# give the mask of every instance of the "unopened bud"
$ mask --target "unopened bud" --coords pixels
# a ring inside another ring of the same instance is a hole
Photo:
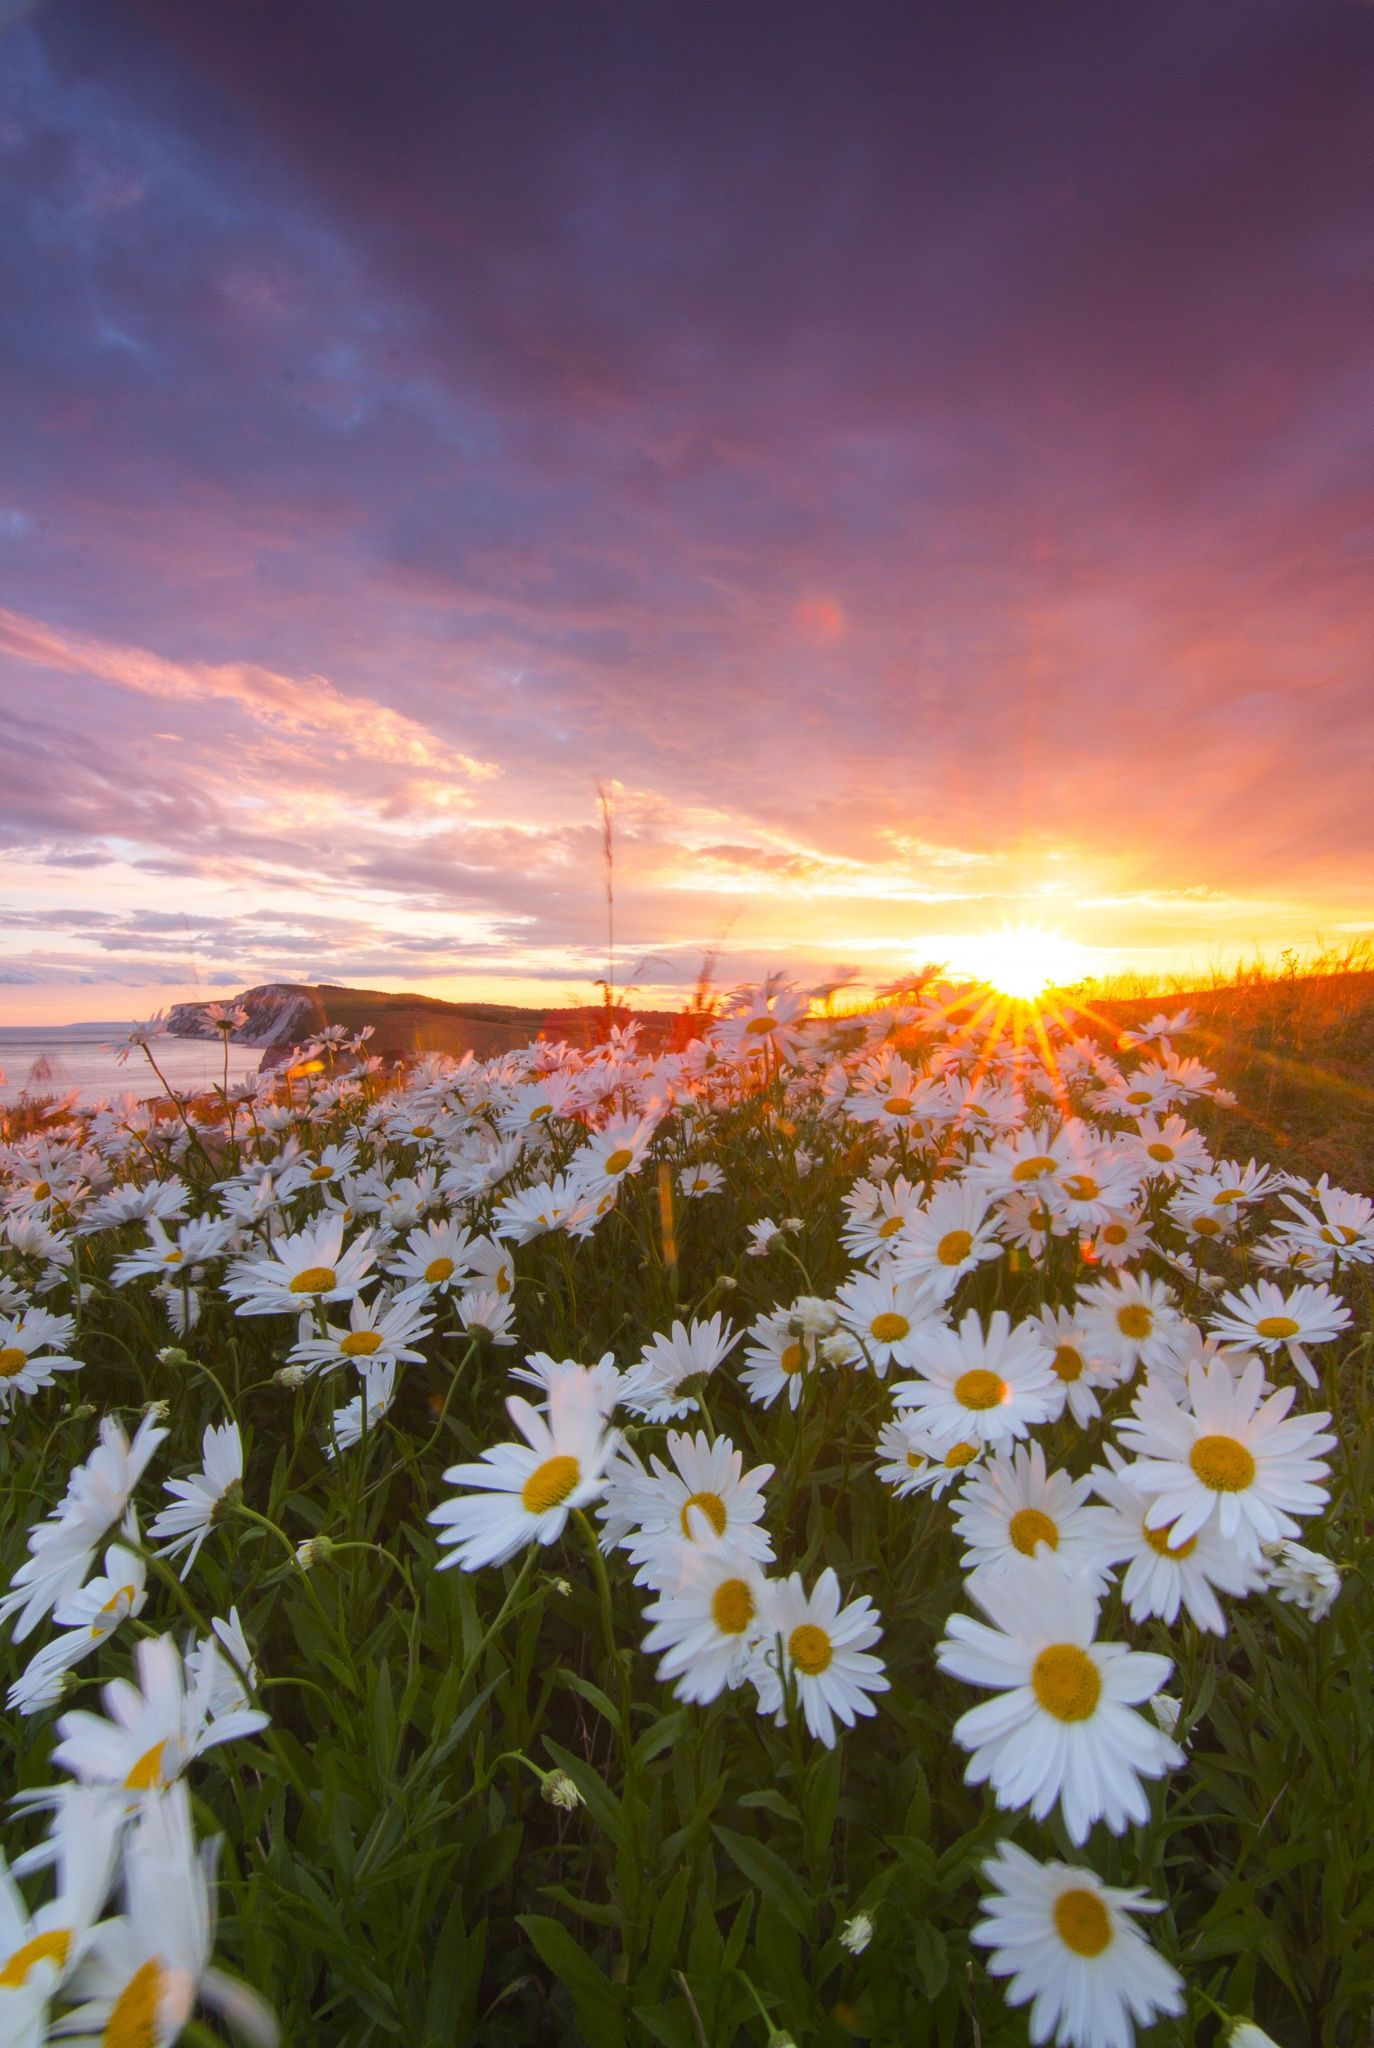
[[[571,1776],[562,1770],[554,1770],[544,1779],[541,1789],[541,1795],[545,1802],[563,1811],[572,1811],[584,1804],[584,1798]]]
[[[861,1955],[871,1942],[874,1931],[874,1923],[869,1914],[861,1911],[848,1918],[841,1929],[839,1937],[842,1946],[850,1953],[856,1956]]]
[[[298,1363],[282,1367],[273,1376],[276,1384],[291,1389],[299,1388],[310,1376],[309,1369],[306,1365]]]
[[[295,1554],[297,1563],[303,1571],[307,1571],[329,1560],[337,1546],[328,1536],[320,1535],[303,1541],[297,1546]]]
[[[169,1367],[178,1367],[190,1365],[192,1361],[188,1353],[179,1346],[170,1345],[161,1348],[157,1353],[158,1362]]]

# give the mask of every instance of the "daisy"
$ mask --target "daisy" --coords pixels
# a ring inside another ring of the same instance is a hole
[[[620,1118],[608,1123],[602,1130],[592,1133],[570,1160],[567,1177],[589,1194],[600,1195],[617,1187],[623,1178],[639,1172],[658,1126],[659,1118],[653,1114],[638,1119]]]
[[[795,1326],[791,1310],[783,1308],[766,1313],[750,1328],[739,1379],[751,1401],[768,1408],[785,1390],[790,1408],[795,1412],[801,1397],[804,1375],[816,1362],[816,1337]]]
[[[991,1951],[987,1965],[992,1975],[1010,1979],[1007,2000],[1014,2006],[1031,2005],[1030,2038],[1037,2048],[1052,2037],[1060,2048],[1133,2048],[1136,2026],[1148,2026],[1158,2015],[1178,2016],[1184,2009],[1183,1983],[1177,1971],[1149,1945],[1129,1915],[1163,1910],[1139,1890],[1106,1886],[1092,1871],[1056,1862],[1041,1865],[1016,1846],[1004,1841],[982,1867],[994,1891],[982,1901],[985,1916],[972,1927],[970,1939]]]
[[[1162,1690],[1173,1668],[1170,1659],[1094,1640],[1098,1601],[1086,1578],[1069,1578],[1051,1556],[1011,1557],[997,1573],[977,1573],[966,1589],[992,1626],[955,1613],[936,1652],[939,1668],[964,1682],[995,1690],[998,1696],[966,1712],[954,1726],[955,1740],[972,1752],[966,1775],[969,1784],[990,1783],[998,1806],[1028,1809],[1040,1820],[1059,1802],[1071,1841],[1079,1845],[1099,1818],[1116,1834],[1149,1817],[1142,1779],[1159,1777],[1184,1761],[1180,1751],[1134,1708]]]
[[[81,2002],[61,2022],[61,2036],[75,2048],[171,2048],[200,1999],[244,2033],[259,2048],[274,2048],[279,2036],[274,2017],[255,1991],[211,1967],[212,1923],[209,1884],[219,1843],[194,1847],[187,1790],[178,1784],[160,1799],[144,1803],[123,1855],[126,1913],[102,1922],[71,1979],[70,1994]]]
[[[52,1384],[54,1373],[81,1370],[82,1361],[69,1355],[63,1347],[71,1340],[75,1320],[69,1315],[55,1315],[40,1308],[29,1308],[16,1318],[0,1315],[0,1414],[21,1396],[29,1397],[42,1388]]]
[[[713,1162],[703,1161],[681,1168],[677,1177],[677,1185],[681,1194],[687,1198],[697,1198],[719,1191],[724,1185],[724,1176],[720,1167]]]
[[[32,1915],[0,1851],[0,2036],[9,2048],[40,2048],[50,2037],[42,2018],[48,2000],[69,1978],[88,1950],[94,1925],[113,1881],[123,1814],[107,1797],[82,1791],[58,1806],[50,1847],[56,1874],[56,1895]]]
[[[465,1332],[501,1346],[512,1346],[517,1341],[513,1331],[514,1305],[509,1296],[503,1296],[493,1289],[468,1288],[461,1293],[455,1306],[457,1319]]]
[[[917,1364],[921,1330],[934,1326],[941,1328],[940,1305],[949,1290],[944,1281],[928,1276],[922,1279],[897,1279],[885,1273],[856,1275],[837,1290],[836,1302],[843,1325],[862,1344],[864,1356],[880,1378],[884,1378],[891,1363],[910,1369]]]
[[[1286,1225],[1287,1234],[1296,1240],[1328,1256],[1334,1255],[1351,1262],[1365,1264],[1374,1262],[1374,1202],[1367,1197],[1329,1186],[1324,1175],[1310,1196],[1319,1203],[1321,1214],[1317,1214],[1290,1193],[1285,1193],[1281,1199],[1300,1221]]]
[[[760,1465],[744,1473],[742,1453],[724,1436],[712,1443],[703,1435],[669,1431],[665,1442],[672,1468],[655,1455],[650,1455],[650,1470],[633,1492],[636,1527],[621,1539],[639,1582],[659,1586],[671,1578],[673,1558],[680,1544],[716,1540],[762,1565],[773,1561],[772,1541],[762,1523],[765,1504],[762,1490],[775,1471],[772,1465]]]
[[[54,1705],[61,1696],[65,1674],[97,1649],[125,1620],[140,1614],[146,1602],[146,1565],[140,1552],[117,1543],[106,1549],[103,1573],[89,1580],[79,1591],[57,1605],[52,1618],[64,1632],[37,1652],[20,1678],[11,1686],[6,1702],[11,1709],[26,1715]],[[136,1523],[129,1532],[136,1541]]]
[[[243,1473],[243,1449],[237,1422],[231,1420],[217,1427],[208,1424],[203,1435],[202,1470],[188,1479],[164,1481],[164,1489],[178,1503],[161,1511],[149,1526],[149,1539],[173,1538],[162,1545],[159,1555],[171,1558],[187,1553],[180,1577],[185,1581],[211,1528],[222,1514],[226,1503],[241,1492]]]
[[[278,1239],[269,1258],[240,1260],[230,1267],[223,1283],[225,1293],[239,1304],[236,1312],[241,1316],[292,1313],[323,1303],[350,1300],[359,1293],[376,1257],[372,1230],[365,1230],[343,1251],[344,1222],[341,1216],[329,1215],[305,1230]]]
[[[1129,1379],[1142,1364],[1148,1372],[1171,1362],[1176,1355],[1183,1321],[1164,1283],[1145,1274],[1122,1271],[1114,1280],[1081,1288],[1076,1313],[1094,1355],[1113,1383]]]
[[[508,1195],[495,1208],[493,1227],[497,1234],[519,1245],[529,1243],[551,1231],[561,1229],[573,1234],[595,1220],[596,1212],[595,1198],[581,1182],[564,1174]]]
[[[983,1446],[966,1440],[946,1447],[912,1418],[901,1413],[882,1427],[875,1446],[879,1455],[876,1474],[901,1498],[927,1491],[937,1498],[974,1468],[983,1454]]]
[[[604,1468],[616,1444],[615,1432],[607,1432],[593,1386],[569,1375],[550,1385],[547,1412],[541,1415],[519,1396],[508,1397],[506,1407],[525,1444],[507,1443],[487,1448],[479,1461],[454,1465],[443,1474],[446,1482],[476,1491],[441,1503],[427,1518],[439,1529],[438,1542],[450,1552],[439,1559],[439,1569],[458,1564],[467,1571],[504,1562],[535,1541],[548,1545],[562,1536],[569,1513],[598,1498],[604,1487]]]
[[[1015,1556],[1034,1556],[1043,1546],[1069,1572],[1083,1571],[1091,1581],[1100,1578],[1094,1511],[1085,1505],[1093,1487],[1090,1477],[1074,1479],[1062,1471],[1048,1473],[1042,1446],[1034,1443],[992,1456],[965,1480],[955,1510],[955,1526],[966,1545],[962,1563],[967,1572],[996,1569]]]
[[[1327,1501],[1325,1453],[1337,1440],[1325,1431],[1328,1413],[1288,1416],[1296,1390],[1288,1385],[1262,1398],[1265,1383],[1261,1361],[1253,1358],[1238,1380],[1224,1360],[1188,1366],[1186,1407],[1164,1387],[1147,1381],[1119,1432],[1123,1443],[1138,1455],[1122,1476],[1152,1501],[1144,1516],[1151,1529],[1168,1526],[1174,1547],[1215,1521],[1223,1537],[1253,1558],[1262,1543],[1299,1535],[1297,1516],[1315,1514]]]
[[[1030,1428],[1049,1419],[1056,1406],[1056,1385],[1050,1355],[1035,1324],[1022,1323],[1013,1328],[1005,1311],[995,1311],[984,1333],[977,1312],[970,1308],[955,1332],[941,1326],[921,1330],[915,1346],[919,1378],[898,1382],[892,1389],[894,1405],[918,1410],[922,1425],[946,1446],[962,1442],[996,1446],[1025,1435]]]
[[[756,1674],[760,1713],[774,1713],[777,1725],[785,1725],[787,1690],[794,1687],[810,1733],[827,1747],[835,1747],[835,1719],[852,1728],[857,1716],[876,1713],[870,1694],[888,1689],[889,1682],[880,1659],[868,1654],[882,1633],[871,1602],[865,1595],[842,1607],[840,1585],[833,1568],[825,1569],[808,1596],[799,1574],[793,1574],[773,1587],[768,1635],[777,1639],[766,1648]]]
[[[350,1401],[335,1409],[331,1415],[328,1439],[324,1446],[326,1458],[333,1460],[362,1441],[365,1427],[369,1434],[386,1416],[394,1402],[395,1366],[388,1360],[369,1360],[364,1371],[362,1389]]]
[[[730,1544],[707,1539],[679,1548],[674,1560],[675,1573],[643,1613],[651,1625],[642,1645],[648,1655],[663,1652],[657,1675],[661,1682],[675,1680],[674,1690],[678,1698],[704,1705],[743,1680],[757,1646],[771,1623],[770,1592],[756,1562]]]
[[[303,1366],[310,1372],[328,1371],[349,1364],[361,1371],[378,1364],[424,1363],[424,1351],[413,1348],[430,1334],[432,1323],[426,1311],[427,1291],[406,1290],[394,1297],[384,1288],[369,1302],[359,1297],[350,1302],[348,1327],[326,1322],[322,1333],[301,1338],[289,1353],[289,1362]]]
[[[0,1621],[18,1612],[12,1637],[21,1641],[56,1604],[77,1591],[87,1574],[98,1546],[112,1526],[124,1517],[133,1489],[168,1430],[157,1425],[155,1408],[145,1414],[131,1443],[117,1419],[107,1416],[101,1419],[99,1444],[86,1463],[73,1471],[55,1513],[29,1531],[29,1557],[16,1572],[0,1602]]]
[[[1278,1597],[1301,1608],[1314,1622],[1326,1616],[1339,1594],[1341,1586],[1341,1572],[1328,1558],[1299,1544],[1290,1541],[1265,1547],[1267,1582]]]
[[[56,1724],[61,1739],[52,1752],[52,1763],[85,1784],[109,1785],[134,1794],[166,1790],[193,1759],[221,1743],[256,1733],[269,1724],[267,1714],[243,1705],[219,1714],[208,1714],[204,1698],[186,1689],[183,1659],[170,1635],[144,1639],[134,1646],[135,1683],[117,1678],[103,1688],[106,1717],[83,1710],[66,1713]]]
[[[740,1339],[718,1313],[706,1321],[694,1319],[689,1326],[674,1320],[670,1336],[655,1335],[642,1351],[640,1360],[626,1372],[622,1398],[631,1411],[654,1423],[680,1419],[698,1410],[697,1389]]]
[[[1037,1318],[1042,1340],[1051,1353],[1051,1367],[1061,1391],[1058,1407],[1050,1419],[1057,1420],[1066,1407],[1079,1428],[1086,1428],[1101,1412],[1094,1380],[1090,1333],[1071,1310],[1046,1306],[1039,1311]],[[1104,1376],[1100,1384],[1109,1384]]]
[[[582,1376],[602,1416],[608,1420],[619,1402],[624,1377],[616,1367],[613,1352],[607,1351],[594,1365],[586,1366],[575,1360],[567,1359],[559,1361],[542,1352],[528,1355],[523,1365],[512,1368],[511,1377],[538,1388],[546,1403],[554,1383],[562,1378]]]
[[[982,1262],[999,1258],[1003,1249],[983,1191],[962,1181],[948,1180],[939,1183],[929,1200],[908,1214],[893,1248],[892,1271],[897,1278],[930,1278],[943,1283],[943,1299],[953,1292],[958,1280]]]
[[[1150,1115],[1138,1118],[1136,1131],[1118,1141],[1124,1154],[1138,1164],[1143,1172],[1153,1179],[1175,1180],[1181,1175],[1205,1172],[1212,1162],[1203,1135],[1175,1114],[1161,1122]]]
[[[1124,1461],[1113,1445],[1106,1446],[1107,1465],[1090,1474],[1091,1487],[1104,1505],[1094,1514],[1099,1563],[1105,1567],[1127,1566],[1121,1593],[1132,1620],[1139,1622],[1156,1617],[1172,1627],[1182,1609],[1201,1630],[1220,1635],[1227,1631],[1217,1592],[1241,1598],[1257,1590],[1263,1581],[1253,1557],[1226,1539],[1212,1522],[1193,1536],[1176,1538],[1170,1527],[1153,1527],[1147,1519],[1153,1500],[1123,1478]]]
[[[1110,1216],[1097,1230],[1093,1238],[1082,1241],[1084,1257],[1093,1263],[1110,1268],[1117,1268],[1155,1248],[1154,1239],[1142,1215],[1134,1212],[1118,1212]]]
[[[388,1270],[406,1285],[407,1291],[444,1293],[461,1287],[471,1272],[470,1257],[473,1243],[467,1230],[454,1220],[434,1220],[410,1231],[404,1250],[390,1260]]]
[[[1218,1311],[1209,1318],[1209,1329],[1226,1343],[1273,1355],[1281,1346],[1308,1386],[1317,1387],[1318,1377],[1307,1356],[1305,1345],[1332,1341],[1351,1325],[1351,1311],[1322,1284],[1302,1284],[1286,1296],[1273,1281],[1263,1280],[1222,1295]]]

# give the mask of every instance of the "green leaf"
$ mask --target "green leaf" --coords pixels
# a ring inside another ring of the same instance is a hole
[[[571,1995],[580,2026],[590,2048],[624,2048],[625,2036],[620,1993],[562,1924],[546,1916],[525,1914],[517,1916],[517,1922],[544,1962]]]

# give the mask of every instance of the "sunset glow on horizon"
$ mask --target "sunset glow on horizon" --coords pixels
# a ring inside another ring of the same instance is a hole
[[[885,15],[861,33],[841,8],[565,10],[536,36],[515,16],[419,16],[411,34],[360,0],[208,8],[54,0],[0,33],[0,192],[13,242],[0,329],[0,1022],[118,1019],[272,980],[318,981],[546,1006],[594,999],[600,977],[657,1008],[773,970],[873,990],[931,964],[1020,993],[1132,973],[1184,979],[1374,934],[1374,521],[1368,227],[1374,195],[1374,11],[1338,4]],[[614,808],[615,963],[609,958],[598,784]]]

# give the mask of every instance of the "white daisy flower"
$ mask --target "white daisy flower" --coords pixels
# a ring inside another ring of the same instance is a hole
[[[150,1540],[174,1539],[163,1543],[159,1554],[170,1559],[187,1552],[180,1576],[185,1581],[211,1528],[221,1515],[226,1501],[241,1491],[243,1472],[243,1449],[237,1422],[231,1420],[218,1427],[210,1425],[204,1430],[202,1470],[184,1480],[164,1480],[164,1489],[178,1503],[159,1512],[148,1528]]]
[[[1085,1331],[1095,1360],[1099,1360],[1115,1381],[1130,1379],[1142,1364],[1147,1372],[1169,1365],[1177,1352],[1183,1320],[1164,1283],[1144,1273],[1120,1272],[1114,1280],[1081,1288],[1075,1316]]]
[[[597,1498],[605,1486],[604,1471],[616,1443],[615,1432],[606,1432],[595,1389],[585,1379],[566,1376],[550,1385],[547,1412],[542,1415],[520,1396],[509,1396],[506,1407],[525,1444],[505,1443],[486,1449],[480,1460],[456,1465],[444,1472],[447,1483],[476,1490],[438,1505],[427,1518],[439,1529],[438,1541],[449,1553],[438,1560],[440,1569],[459,1564],[466,1571],[504,1562],[533,1542],[549,1545],[562,1535],[569,1513]]]
[[[62,1716],[56,1726],[61,1739],[52,1753],[52,1763],[85,1784],[109,1785],[134,1794],[166,1790],[192,1761],[213,1746],[257,1732],[269,1724],[266,1713],[240,1706],[221,1714],[207,1713],[205,1699],[187,1691],[182,1657],[170,1635],[141,1640],[133,1649],[137,1684],[117,1678],[103,1688],[106,1718],[81,1709]]]
[[[359,1296],[350,1303],[347,1327],[326,1321],[323,1334],[304,1335],[289,1352],[289,1363],[302,1365],[313,1374],[351,1365],[361,1372],[380,1364],[424,1363],[424,1352],[414,1347],[429,1335],[432,1325],[427,1309],[428,1291],[406,1290],[394,1296],[383,1287],[370,1302]]]
[[[75,1322],[70,1315],[57,1316],[39,1308],[30,1308],[16,1318],[0,1315],[0,1414],[20,1396],[28,1397],[53,1383],[54,1373],[81,1370],[82,1362],[61,1348],[71,1340]]]
[[[50,2037],[43,2018],[49,1998],[68,1981],[88,1951],[96,1921],[113,1880],[124,1816],[118,1805],[102,1794],[72,1788],[70,1796],[58,1803],[48,1846],[57,1875],[55,1896],[31,1915],[0,1851],[0,2029],[7,2048],[40,2048]]]
[[[473,1248],[470,1233],[454,1220],[433,1220],[410,1231],[404,1250],[390,1260],[388,1270],[410,1290],[426,1293],[444,1293],[461,1288],[471,1272],[470,1255]]]
[[[7,1694],[7,1706],[25,1716],[54,1705],[62,1694],[66,1674],[96,1650],[127,1619],[139,1615],[146,1602],[146,1564],[137,1551],[116,1542],[106,1550],[103,1573],[89,1580],[80,1590],[58,1604],[52,1618],[63,1632],[38,1651]],[[136,1539],[138,1527],[131,1518],[130,1534]]]
[[[1051,1352],[1051,1369],[1061,1391],[1059,1404],[1051,1419],[1057,1420],[1066,1407],[1079,1428],[1085,1428],[1102,1413],[1094,1378],[1090,1333],[1070,1309],[1046,1306],[1036,1316],[1043,1342]],[[1110,1383],[1104,1374],[1101,1385]]]
[[[1048,1472],[1041,1445],[1018,1445],[1010,1456],[1002,1452],[989,1457],[962,1485],[955,1510],[955,1525],[966,1546],[961,1564],[967,1572],[997,1569],[1013,1556],[1033,1556],[1043,1547],[1068,1572],[1083,1572],[1100,1592],[1103,1575],[1099,1561],[1094,1512],[1086,1503],[1093,1488],[1089,1477],[1075,1479],[1063,1471]]]
[[[677,1178],[677,1185],[680,1192],[686,1199],[699,1198],[718,1191],[725,1185],[722,1169],[713,1161],[702,1161],[680,1168]]]
[[[904,1225],[893,1243],[892,1270],[897,1278],[932,1278],[942,1285],[942,1299],[950,1295],[959,1279],[983,1262],[1000,1258],[1003,1250],[989,1207],[986,1190],[959,1179],[939,1182],[929,1200],[907,1214]]]
[[[1151,1500],[1145,1518],[1151,1528],[1170,1527],[1170,1542],[1176,1546],[1215,1520],[1223,1536],[1253,1557],[1262,1543],[1299,1535],[1297,1516],[1310,1516],[1326,1503],[1328,1466],[1322,1454],[1335,1446],[1336,1438],[1325,1431],[1329,1414],[1288,1416],[1296,1391],[1291,1385],[1264,1396],[1262,1362],[1253,1358],[1238,1380],[1224,1361],[1189,1365],[1186,1407],[1163,1386],[1147,1381],[1119,1429],[1121,1441],[1138,1455],[1122,1476]]]
[[[804,1375],[816,1363],[816,1338],[795,1326],[792,1311],[783,1307],[760,1317],[748,1332],[746,1348],[740,1372],[741,1383],[752,1402],[767,1408],[785,1391],[790,1409],[796,1411],[802,1395]]]
[[[21,1641],[56,1604],[77,1591],[88,1573],[97,1548],[111,1527],[124,1517],[132,1492],[156,1449],[169,1432],[157,1424],[155,1408],[147,1410],[131,1443],[117,1419],[106,1415],[100,1422],[100,1443],[88,1460],[71,1473],[65,1493],[53,1515],[31,1529],[28,1539],[29,1558],[18,1569],[0,1603],[0,1621],[18,1613],[12,1637]]]
[[[622,1394],[624,1406],[653,1423],[679,1419],[698,1410],[697,1389],[740,1339],[718,1312],[706,1321],[694,1319],[689,1326],[674,1320],[670,1335],[655,1335],[642,1350],[640,1360],[626,1372]]]
[[[512,1378],[537,1387],[546,1402],[556,1381],[573,1375],[584,1378],[602,1416],[609,1420],[620,1399],[624,1377],[616,1367],[613,1352],[607,1351],[594,1365],[586,1366],[575,1360],[554,1360],[549,1354],[541,1352],[528,1355],[523,1366],[512,1367]]]
[[[1341,1573],[1330,1559],[1295,1542],[1265,1545],[1266,1574],[1269,1586],[1283,1600],[1297,1606],[1315,1622],[1324,1619],[1338,1597],[1341,1586]]]
[[[897,1279],[888,1272],[858,1274],[837,1289],[836,1302],[844,1327],[856,1338],[873,1370],[882,1379],[892,1363],[911,1370],[917,1363],[919,1332],[934,1325],[942,1329],[941,1304],[949,1290],[945,1283],[928,1275],[921,1279]]]
[[[777,1725],[785,1725],[787,1693],[793,1686],[810,1733],[828,1747],[834,1747],[836,1719],[851,1728],[857,1716],[876,1713],[870,1694],[888,1689],[889,1682],[880,1659],[868,1654],[882,1633],[871,1602],[865,1595],[842,1607],[839,1581],[833,1569],[825,1569],[808,1596],[798,1573],[773,1586],[768,1635],[755,1675],[760,1713],[774,1713]]]
[[[676,1696],[703,1705],[743,1680],[756,1647],[770,1625],[769,1589],[755,1560],[734,1547],[703,1535],[702,1540],[680,1546],[673,1557],[674,1574],[643,1613],[650,1626],[642,1647],[649,1656],[664,1652],[656,1674],[662,1683],[673,1679]]]
[[[350,1300],[359,1293],[376,1258],[372,1230],[365,1230],[343,1250],[344,1221],[340,1215],[328,1215],[307,1229],[278,1239],[270,1257],[240,1260],[230,1267],[223,1283],[225,1293],[238,1303],[237,1313],[241,1316],[296,1313],[320,1303]]]
[[[1173,1668],[1170,1659],[1094,1640],[1098,1601],[1087,1578],[1068,1578],[1052,1557],[1012,1558],[996,1573],[979,1573],[966,1585],[991,1626],[961,1614],[951,1616],[936,1655],[940,1669],[965,1682],[995,1690],[998,1696],[963,1714],[953,1730],[956,1741],[972,1752],[966,1775],[969,1784],[990,1783],[999,1807],[1028,1810],[1041,1820],[1059,1803],[1071,1841],[1081,1843],[1099,1818],[1116,1834],[1149,1817],[1142,1779],[1156,1778],[1183,1762],[1182,1753],[1134,1708],[1162,1690]]]
[[[395,1365],[388,1359],[366,1363],[361,1390],[349,1401],[333,1411],[324,1448],[326,1457],[332,1460],[361,1443],[365,1425],[369,1434],[382,1421],[393,1405],[395,1389]]]
[[[1092,1871],[1055,1862],[1041,1865],[1011,1843],[1003,1842],[982,1869],[995,1890],[982,1901],[985,1915],[971,1930],[971,1940],[991,1951],[987,1964],[992,1975],[1009,1979],[1007,2001],[1014,2006],[1030,2005],[1030,2041],[1038,2045],[1053,2039],[1059,2048],[1133,2048],[1136,2026],[1148,2026],[1159,2016],[1176,2016],[1184,2010],[1183,1982],[1177,1971],[1149,1945],[1129,1915],[1163,1910],[1139,1890],[1106,1886]]]
[[[914,1346],[920,1378],[898,1382],[891,1390],[895,1406],[915,1409],[923,1426],[946,1445],[963,1442],[995,1446],[1025,1435],[1030,1428],[1049,1419],[1055,1409],[1057,1387],[1050,1355],[1035,1324],[1022,1323],[1013,1328],[1006,1311],[995,1311],[984,1333],[976,1310],[968,1310],[956,1332],[940,1326],[919,1330]]]
[[[773,1544],[762,1522],[765,1506],[763,1489],[775,1469],[770,1463],[744,1473],[742,1453],[724,1436],[712,1443],[703,1435],[669,1431],[665,1442],[672,1466],[651,1454],[650,1469],[636,1485],[632,1502],[637,1524],[619,1540],[635,1568],[636,1583],[670,1584],[676,1568],[676,1552],[682,1543],[723,1542],[761,1565],[773,1561]]]
[[[1321,1284],[1300,1284],[1287,1295],[1274,1282],[1263,1279],[1222,1295],[1217,1311],[1209,1319],[1208,1328],[1225,1343],[1272,1355],[1282,1347],[1308,1386],[1317,1387],[1318,1378],[1304,1347],[1309,1344],[1330,1342],[1351,1326],[1351,1310]]]
[[[1091,1486],[1103,1503],[1094,1523],[1103,1566],[1127,1565],[1121,1591],[1129,1614],[1137,1622],[1156,1617],[1172,1627],[1182,1610],[1204,1631],[1224,1635],[1227,1623],[1216,1593],[1242,1598],[1258,1589],[1263,1580],[1250,1551],[1223,1536],[1218,1525],[1210,1522],[1194,1535],[1176,1539],[1169,1526],[1153,1527],[1147,1518],[1153,1501],[1122,1477],[1124,1461],[1113,1445],[1106,1446],[1108,1465],[1091,1473]]]
[[[875,1446],[878,1453],[877,1474],[899,1498],[927,1491],[937,1498],[964,1477],[983,1456],[984,1446],[964,1440],[948,1447],[910,1416],[901,1413],[882,1426]]]

